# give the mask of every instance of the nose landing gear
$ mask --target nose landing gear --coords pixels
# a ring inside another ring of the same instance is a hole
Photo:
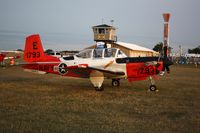
[[[154,85],[150,85],[149,90],[152,91],[157,91],[157,87]]]
[[[152,91],[156,91],[157,93],[158,90],[155,84],[155,82],[153,78],[151,77],[153,76],[148,77],[150,78],[151,86],[150,84],[149,90]]]

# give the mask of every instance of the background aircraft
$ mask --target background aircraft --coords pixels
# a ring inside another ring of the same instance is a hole
[[[58,74],[64,76],[69,76],[81,78],[89,78],[92,83],[97,91],[102,91],[104,88],[102,84],[105,78],[112,79],[112,86],[120,86],[120,79],[126,79],[130,82],[141,80],[146,80],[147,77],[149,77],[151,82],[149,89],[152,91],[156,91],[157,89],[154,83],[153,77],[158,74],[163,70],[163,68],[170,65],[160,58],[158,57],[128,57],[120,50],[115,48],[99,49],[88,49],[84,50],[77,54],[73,56],[63,57],[60,58],[45,54],[42,45],[39,34],[35,34],[27,37],[25,44],[24,59],[27,63],[22,68],[41,71],[48,73]]]
[[[4,59],[5,60],[9,60],[10,58],[10,65],[14,65],[15,61],[15,59],[17,59],[21,57],[19,56],[8,56],[10,57],[6,56],[6,55],[11,52],[15,52],[13,51],[2,51],[4,52],[0,52],[0,62],[2,66],[3,64]]]

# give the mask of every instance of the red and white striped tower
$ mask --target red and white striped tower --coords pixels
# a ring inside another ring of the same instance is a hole
[[[163,37],[164,41],[163,39],[164,43],[163,50],[164,54],[163,52],[164,56],[164,60],[165,59],[168,57],[168,53],[169,41],[169,25],[170,13],[165,13],[163,14],[164,22],[164,39]]]

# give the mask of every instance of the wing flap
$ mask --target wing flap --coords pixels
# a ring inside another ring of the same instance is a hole
[[[91,67],[86,67],[89,69],[99,71],[104,73],[111,74],[117,76],[123,76],[126,74],[124,72],[120,71],[113,71],[102,69]]]

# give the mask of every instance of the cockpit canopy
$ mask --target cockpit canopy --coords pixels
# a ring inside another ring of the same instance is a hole
[[[127,57],[122,51],[116,48],[107,48],[103,49],[88,49],[84,50],[77,54],[75,56],[79,58],[118,58]]]

